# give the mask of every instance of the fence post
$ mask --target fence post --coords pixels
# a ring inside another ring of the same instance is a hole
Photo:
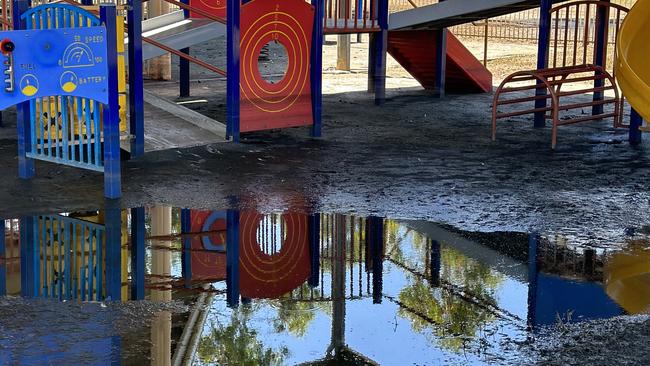
[[[239,84],[240,80],[240,10],[241,4],[240,0],[228,0],[227,5],[227,137],[231,137],[233,142],[239,142],[240,134],[240,88]]]
[[[119,110],[118,77],[117,49],[116,20],[116,6],[113,4],[100,4],[100,18],[101,22],[106,28],[107,61],[108,69],[108,103],[104,109],[103,121],[104,137],[104,189],[106,198],[115,199],[121,197],[121,185],[119,127]]]
[[[601,66],[605,67],[606,63],[608,38],[609,18],[609,5],[603,5],[597,4],[596,21],[596,33],[595,35],[596,39],[594,59],[593,61],[595,65]],[[603,104],[592,106],[592,115],[603,114]],[[593,101],[595,102],[603,100],[604,95],[602,91],[595,91],[593,94]],[[604,84],[604,79],[596,79],[594,82],[594,88],[602,87]],[[611,0],[602,0],[608,3]],[[602,73],[598,72],[597,75]]]
[[[445,94],[446,76],[446,64],[447,42],[447,36],[448,30],[445,28],[441,28],[436,32],[435,71],[435,88],[433,91],[435,97],[443,98]],[[440,3],[445,0],[439,0]]]
[[[32,178],[35,174],[35,164],[33,159],[27,157],[27,153],[32,152],[33,147],[31,142],[32,128],[33,128],[30,113],[30,102],[24,102],[17,105],[17,126],[18,144],[19,178],[26,179]],[[25,25],[21,17],[24,12],[28,10],[31,5],[31,1],[27,0],[14,0],[12,7],[12,14],[13,30],[20,30],[25,29]]]
[[[237,307],[239,303],[240,288],[239,261],[239,220],[240,216],[238,210],[227,210],[227,216],[226,220],[227,224],[226,243],[226,267],[227,303],[229,307]]]
[[[131,144],[131,157],[138,157],[144,155],[144,100],[143,91],[144,87],[143,76],[142,33],[142,0],[129,0],[129,8],[127,14],[129,44],[128,45],[129,70],[128,74],[129,80],[129,108]]]
[[[190,97],[190,62],[186,58],[179,57],[179,97]],[[183,53],[189,56],[190,54],[190,48],[188,47],[180,50]],[[190,14],[189,10],[185,9],[183,13],[184,13],[184,18],[189,18]],[[190,0],[181,0],[182,4],[183,3],[189,6]]]
[[[131,275],[132,279],[131,292],[131,300],[143,300],[145,295],[144,291],[145,271],[145,211],[144,207],[131,208]]]
[[[312,0],[312,5],[315,7],[312,39],[311,62],[311,88],[313,125],[311,131],[312,137],[320,137],[322,133],[322,60],[323,35],[324,13],[324,0]]]
[[[540,17],[538,41],[537,69],[542,69],[547,67],[548,63],[549,41],[550,43],[551,23],[550,13],[553,2],[552,0],[541,0],[540,9]],[[534,127],[544,127],[545,125],[546,111],[536,112],[534,116]],[[535,108],[545,108],[547,104],[546,98],[540,98],[535,101]],[[546,88],[536,89],[536,96],[546,96]],[[538,84],[542,84],[539,81]]]

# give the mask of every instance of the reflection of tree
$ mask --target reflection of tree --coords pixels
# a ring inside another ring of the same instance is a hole
[[[289,352],[286,346],[276,350],[265,346],[257,337],[257,331],[248,327],[249,319],[254,310],[249,306],[241,306],[232,310],[229,324],[222,324],[218,321],[212,324],[210,332],[201,338],[198,349],[198,356],[202,363],[224,365],[262,366],[271,365],[281,365]]]
[[[277,316],[273,321],[273,326],[276,332],[281,332],[288,331],[294,335],[300,337],[304,336],[311,322],[315,316],[315,307],[318,307],[318,303],[306,301],[297,301],[288,296],[284,296],[274,301],[277,307]],[[305,293],[310,293],[311,289],[308,284],[304,283],[301,288],[295,290],[292,292]],[[314,288],[314,296],[320,296],[320,292]]]
[[[420,277],[412,277],[410,284],[401,290],[398,301],[405,306],[400,308],[399,315],[411,320],[412,328],[418,332],[424,332],[430,329],[436,337],[441,338],[439,342],[440,346],[458,352],[463,346],[464,340],[469,337],[474,337],[482,325],[495,319],[494,315],[488,310],[473,304],[447,290],[441,289],[433,289]],[[461,287],[464,291],[472,296],[490,304],[496,304],[494,293],[502,279],[499,275],[492,272],[490,268],[464,256],[461,252],[448,248],[442,248],[441,254],[442,258],[441,279],[443,283],[450,283]]]

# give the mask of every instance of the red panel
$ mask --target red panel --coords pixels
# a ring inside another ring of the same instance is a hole
[[[226,18],[226,8],[227,0],[190,0],[190,6],[202,10],[211,14],[219,17]],[[194,12],[190,12],[190,18],[203,18],[203,16]]]
[[[436,64],[435,55],[437,30],[413,30],[411,31],[395,31],[389,32],[388,51],[425,89],[433,89],[435,85],[435,76]],[[467,93],[488,92],[492,91],[492,75],[482,64],[451,32],[447,32],[447,60],[446,91],[453,93]]]
[[[216,247],[225,246],[226,222],[221,211],[205,211],[191,210],[190,215],[192,233],[209,232],[216,232],[211,234],[193,236],[191,242],[191,257],[192,279],[197,280],[221,280],[226,278],[226,255],[222,252],[216,252]]]
[[[289,292],[298,287],[307,280],[310,272],[310,267],[308,229],[308,220],[305,214],[283,214],[282,217],[286,226],[286,238],[278,252],[271,254],[263,252],[257,239],[257,233],[262,215],[253,211],[241,212],[240,224],[240,292],[243,297],[256,298],[276,298]]]
[[[310,62],[314,8],[303,0],[254,0],[243,5],[241,11],[241,91],[240,132],[309,125],[313,123],[311,104]],[[263,46],[270,41],[277,41],[286,48],[288,56],[287,73],[283,79],[274,84],[265,81],[259,73],[258,64],[258,57]]]

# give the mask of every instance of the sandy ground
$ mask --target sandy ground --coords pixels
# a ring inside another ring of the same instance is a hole
[[[352,72],[334,71],[334,45],[325,46],[323,138],[311,139],[307,128],[263,132],[247,135],[241,144],[224,143],[189,149],[151,153],[142,158],[123,162],[123,207],[156,204],[198,208],[256,207],[265,212],[284,209],[289,205],[311,211],[381,215],[401,219],[426,219],[450,224],[465,230],[490,231],[499,230],[538,231],[566,236],[573,245],[613,249],[624,244],[630,229],[640,229],[650,223],[648,183],[650,170],[647,141],[635,148],[626,143],[627,131],[613,129],[608,121],[564,127],[560,130],[558,150],[550,150],[550,128],[534,129],[528,116],[500,124],[497,142],[490,141],[491,95],[452,95],[442,99],[433,99],[393,61],[389,58],[387,104],[375,107],[372,96],[366,93],[366,43],[353,44]],[[56,212],[83,208],[102,200],[102,180],[99,174],[38,162],[36,179],[26,182],[18,180],[13,113],[7,115],[8,128],[0,128],[0,165],[6,173],[0,176],[0,218],[46,210]],[[575,350],[593,355],[589,364],[612,364],[622,352],[630,364],[648,364],[648,354],[614,347],[616,340],[628,333],[639,350],[647,343],[647,321],[621,319],[614,322],[582,325],[589,328],[575,332],[596,332],[601,337],[575,346],[558,331],[551,336],[558,340],[540,351],[540,363],[555,363],[555,355],[567,355],[564,364],[583,364]],[[208,101],[187,105],[217,120],[225,120],[225,81],[193,68],[192,98]],[[207,44],[199,56],[223,67],[222,42]],[[168,98],[175,98],[175,82],[150,82],[148,89]],[[494,49],[494,60],[521,58],[514,51]],[[490,61],[489,65],[507,65],[510,61]],[[506,72],[497,68],[494,81]],[[474,52],[483,52],[470,44]]]

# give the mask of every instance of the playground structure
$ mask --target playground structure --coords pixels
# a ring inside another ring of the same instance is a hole
[[[528,1],[501,0],[488,3],[465,0],[449,0],[388,15],[388,0],[373,1],[313,0],[310,4],[301,0],[212,1],[208,0],[166,1],[180,10],[143,21],[142,0],[130,0],[125,5],[96,7],[91,0],[46,3],[32,8],[27,0],[3,0],[0,16],[3,28],[14,28],[2,37],[10,40],[18,30],[31,29],[35,32],[64,33],[69,29],[104,26],[113,41],[105,50],[107,57],[116,61],[102,75],[112,83],[100,100],[83,94],[74,82],[67,84],[70,91],[40,88],[38,94],[30,96],[30,101],[3,99],[2,108],[20,103],[18,117],[20,178],[30,178],[34,173],[34,159],[105,172],[105,197],[120,198],[120,146],[136,158],[145,152],[144,87],[142,61],[169,53],[180,57],[179,96],[190,96],[189,64],[193,63],[227,78],[226,124],[193,115],[185,119],[207,130],[237,142],[241,133],[298,126],[309,126],[313,137],[321,136],[322,84],[322,47],[324,34],[370,34],[368,90],[374,92],[376,105],[385,101],[386,56],[388,52],[425,88],[442,97],[447,92],[491,92],[492,74],[446,28],[451,26],[541,6],[538,70],[516,75],[504,83],[526,81],[532,83],[524,89],[534,91],[535,96],[505,100],[499,98],[507,92],[525,90],[500,87],[495,96],[495,119],[535,112],[535,126],[543,126],[546,111],[553,120],[553,147],[559,125],[612,117],[617,128],[621,126],[622,101],[613,71],[605,64],[609,22],[601,21],[595,26],[598,35],[595,47],[587,42],[581,55],[577,50],[580,16],[575,22],[568,18],[572,7],[597,7],[596,20],[609,18],[609,9],[617,10],[616,30],[627,9],[600,1],[579,1],[552,7],[552,0]],[[256,63],[262,50],[269,42],[277,42],[286,49],[288,57],[287,73],[276,83],[270,83],[261,76]],[[191,48],[225,34],[227,41],[227,66],[225,70],[191,56]],[[496,114],[496,106],[535,101],[535,109]],[[559,111],[582,108],[593,105],[593,116],[563,120]],[[564,104],[561,98],[582,93],[594,93],[593,104]],[[640,116],[633,110],[629,140],[636,144],[640,139]],[[23,53],[20,48],[3,54],[21,64],[32,64],[34,56]],[[559,91],[564,84],[587,81],[594,83],[592,88]],[[554,42],[550,34],[552,14],[556,16]],[[565,23],[563,39],[558,32],[560,21]],[[576,36],[568,43],[569,24]],[[603,113],[605,105],[613,105],[614,112]],[[631,102],[641,109],[639,98],[632,96]],[[553,65],[549,68],[549,48],[553,55]],[[593,47],[594,63],[587,57]],[[605,97],[605,91],[613,91],[614,97]],[[586,21],[583,27],[586,35],[590,24]],[[573,46],[573,57],[566,56]]]

